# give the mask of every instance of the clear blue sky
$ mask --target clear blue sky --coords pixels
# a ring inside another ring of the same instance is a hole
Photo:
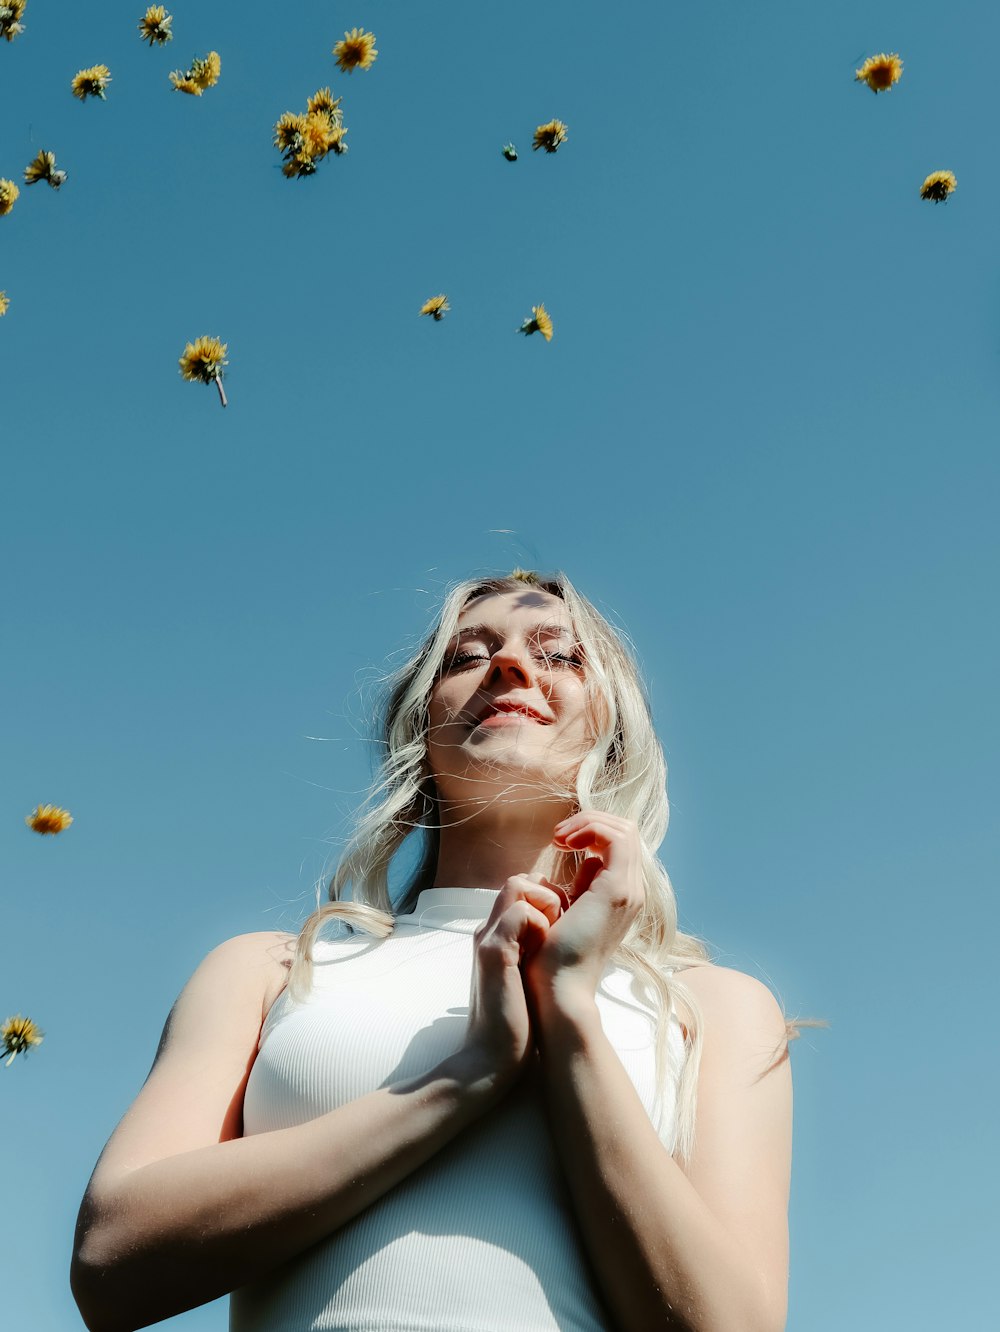
[[[985,4],[706,5],[265,3],[175,4],[172,46],[151,51],[137,39],[142,0],[78,12],[28,0],[25,34],[0,48],[0,175],[17,180],[39,148],[51,148],[70,177],[60,194],[36,184],[0,222],[3,485],[0,491],[3,951],[0,1010],[30,1014],[47,1033],[39,1050],[0,1073],[5,1316],[19,1330],[62,1332],[81,1327],[66,1284],[73,1220],[94,1159],[148,1070],[168,1006],[202,955],[229,934],[299,924],[368,776],[367,682],[421,633],[445,584],[472,571],[561,566],[637,644],[670,763],[673,819],[664,850],[687,928],[709,939],[721,961],[767,979],[791,1012],[831,1021],[793,1046],[797,1124],[792,1205],[791,1332],[985,1327],[996,1310],[997,1209],[987,1182],[998,1095],[991,972],[997,935],[997,616],[1000,336],[995,52],[1000,20]],[[328,82],[342,97],[350,152],[302,182],[282,178],[270,126]],[[229,408],[176,373],[184,342],[206,332],[229,342]],[[212,49],[222,54],[222,81],[199,100],[171,92],[167,72]],[[339,76],[330,47],[351,26],[374,29],[380,54],[372,71]],[[852,80],[859,58],[884,49],[903,55],[902,83],[878,98]],[[38,801],[67,806],[77,821],[61,838],[37,838],[22,821]],[[107,102],[77,103],[68,90],[76,70],[101,61],[113,71]],[[555,157],[529,151],[533,126],[559,116],[570,138]],[[941,207],[917,198],[925,174],[945,167],[959,190]],[[540,300],[556,322],[552,344],[513,332]],[[191,1332],[222,1332],[221,1303],[172,1320]],[[444,291],[453,311],[440,325],[416,316],[422,301]]]

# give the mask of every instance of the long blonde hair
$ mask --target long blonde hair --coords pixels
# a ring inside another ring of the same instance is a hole
[[[463,609],[477,597],[525,590],[526,584],[561,599],[568,610],[584,659],[594,745],[578,768],[571,796],[577,808],[602,810],[636,821],[641,839],[645,905],[617,951],[615,961],[631,972],[658,1014],[656,1050],[657,1087],[663,1087],[669,1058],[667,1038],[670,1018],[683,1004],[686,1053],[677,1091],[674,1151],[684,1160],[690,1159],[694,1141],[697,1081],[703,1040],[700,1006],[675,971],[710,961],[705,943],[678,929],[676,898],[667,873],[656,853],[666,833],[669,815],[665,761],[636,664],[628,648],[606,619],[560,573],[549,578],[516,569],[511,575],[459,582],[445,597],[437,622],[418,650],[388,680],[381,730],[382,763],[353,835],[328,885],[329,902],[318,907],[301,929],[289,979],[291,997],[302,999],[308,991],[315,941],[324,924],[334,917],[380,938],[392,932],[395,914],[410,910],[419,892],[434,883],[441,822],[427,756],[428,702]],[[406,838],[423,829],[424,851],[395,907],[389,893],[389,866]],[[570,883],[582,857],[577,853],[558,853],[554,881]],[[798,1033],[789,1022],[789,1039]]]

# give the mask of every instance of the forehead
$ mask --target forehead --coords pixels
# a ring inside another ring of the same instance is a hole
[[[488,625],[497,629],[518,630],[546,628],[572,630],[572,619],[564,602],[559,598],[539,588],[527,588],[513,592],[489,594],[479,597],[463,608],[458,620],[458,631],[474,625]]]

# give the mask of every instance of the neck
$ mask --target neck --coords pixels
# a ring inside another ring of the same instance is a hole
[[[541,873],[553,878],[561,857],[552,844],[555,825],[575,810],[568,802],[526,800],[486,806],[440,805],[441,832],[434,886],[502,889],[508,879],[518,874]]]

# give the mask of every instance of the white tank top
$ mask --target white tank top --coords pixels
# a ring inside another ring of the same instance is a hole
[[[232,1294],[230,1332],[596,1332],[612,1326],[592,1277],[552,1143],[538,1080],[528,1075],[501,1103],[351,1222],[260,1281]],[[313,987],[307,1001],[295,1004],[285,991],[268,1014],[244,1098],[244,1136],[298,1125],[382,1087],[420,1075],[459,1049],[466,1032],[474,931],[490,912],[497,893],[489,889],[423,890],[412,914],[398,917],[393,934],[381,941],[361,935],[316,945]],[[635,995],[630,974],[615,968],[603,979],[597,998],[603,1027],[653,1120],[655,1103],[654,1021],[650,1008]],[[673,1017],[668,1035],[669,1075],[660,1095],[659,1138],[673,1151],[677,1084],[685,1055],[679,1023]]]

